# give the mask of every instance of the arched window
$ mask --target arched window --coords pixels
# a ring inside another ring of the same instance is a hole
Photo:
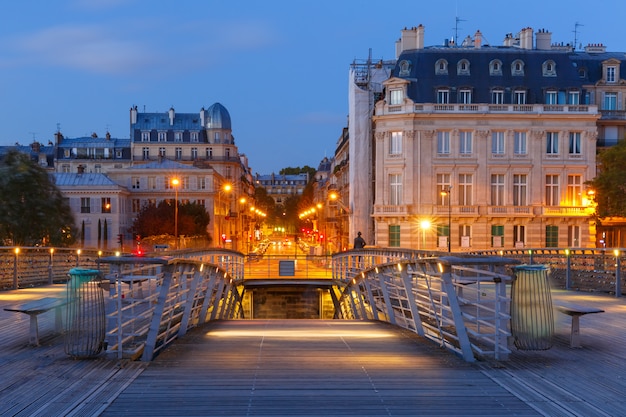
[[[542,72],[544,77],[556,77],[556,66],[555,62],[551,60],[548,60],[543,62],[542,67]]]
[[[525,65],[523,61],[518,59],[518,60],[513,61],[511,65],[511,74],[514,76],[523,76],[524,74],[524,65]]]
[[[435,66],[435,74],[438,75],[447,75],[448,73],[448,62],[444,59],[440,59],[436,61]]]
[[[458,62],[457,67],[457,74],[460,75],[470,75],[470,64],[468,60],[467,59],[463,59]]]
[[[489,67],[490,75],[493,76],[501,76],[502,74],[502,63],[499,59],[494,59],[489,63]]]

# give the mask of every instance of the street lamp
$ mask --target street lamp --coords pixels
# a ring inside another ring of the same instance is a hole
[[[225,242],[223,230],[223,223],[222,202],[222,193],[231,193],[233,186],[229,183],[225,183],[218,192],[218,211],[220,212],[218,224],[218,230],[220,242],[220,247],[225,247]],[[228,208],[228,212],[230,212],[230,202],[229,200]],[[218,216],[216,215],[214,207],[214,217]]]
[[[420,249],[425,250],[426,248],[426,241],[425,236],[426,230],[430,229],[431,225],[430,221],[428,220],[422,220],[420,223],[420,227],[422,231],[422,248]]]
[[[179,179],[178,178],[174,178],[170,181],[175,190],[175,221],[174,219],[175,225],[175,238],[176,250],[180,249],[179,248],[178,231],[178,187],[180,183]]]
[[[442,197],[447,197],[448,203],[448,228],[447,245],[448,253],[452,252],[451,251],[451,203],[450,196],[451,198],[450,192],[452,188],[451,184],[440,192]]]

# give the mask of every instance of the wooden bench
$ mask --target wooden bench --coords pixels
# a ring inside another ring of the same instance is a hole
[[[557,311],[572,317],[571,327],[570,344],[570,348],[581,348],[580,339],[580,317],[587,314],[600,313],[604,312],[604,310],[593,307],[582,306],[568,303],[569,304],[559,304],[554,306]]]
[[[58,333],[62,331],[62,307],[67,304],[66,300],[52,297],[47,297],[41,299],[30,301],[23,304],[4,308],[5,311],[18,312],[28,314],[30,317],[30,328],[29,343],[36,346],[39,346],[38,320],[38,315],[54,309],[55,311],[55,329]]]

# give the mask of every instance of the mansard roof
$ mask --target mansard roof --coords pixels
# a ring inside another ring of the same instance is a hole
[[[484,46],[480,48],[468,48],[437,46],[420,49],[407,50],[401,53],[393,70],[391,76],[405,79],[411,82],[407,94],[416,103],[431,103],[436,102],[437,89],[445,87],[454,88],[473,88],[472,101],[476,103],[489,103],[492,88],[513,89],[523,87],[530,93],[528,103],[542,102],[544,90],[550,88],[562,89],[571,88],[580,88],[586,84],[592,84],[602,78],[602,62],[613,57],[623,62],[626,58],[625,53],[604,53],[570,52],[559,50],[548,50],[526,49],[504,46]],[[548,61],[554,62],[556,72],[556,76],[543,76],[543,65]],[[497,59],[501,65],[501,74],[493,75],[490,71],[490,64]],[[514,75],[511,68],[517,60],[523,63],[523,75]],[[464,59],[469,65],[469,70],[464,74],[458,73],[457,66]],[[435,72],[436,64],[444,59],[447,64],[447,71]],[[626,65],[622,65],[620,77],[626,78]]]
[[[67,186],[74,186],[78,187],[83,186],[112,186],[119,187],[119,185],[113,181],[107,176],[101,173],[52,173],[56,185],[60,187]]]
[[[143,170],[147,169],[176,171],[185,170],[198,170],[199,168],[186,164],[184,164],[164,158],[158,161],[154,161],[147,163],[134,165],[128,169],[135,170]]]

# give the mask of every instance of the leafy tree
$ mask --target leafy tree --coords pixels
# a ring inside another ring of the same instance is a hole
[[[621,140],[615,145],[600,152],[597,157],[600,173],[592,180],[586,183],[595,190],[595,200],[597,204],[596,214],[599,218],[612,217],[626,217],[626,140]]]
[[[309,175],[309,181],[311,181],[315,176],[316,171],[317,173],[317,169],[306,165],[303,167],[290,167],[284,168],[279,171],[279,175],[296,175],[306,173],[310,174]]]
[[[68,203],[63,195],[50,178],[47,171],[29,159],[28,155],[15,151],[9,151],[0,161],[0,242],[9,243],[15,245],[23,245],[48,244],[56,246],[68,246],[75,242],[78,231],[75,225],[75,221]]]
[[[175,235],[175,202],[171,200],[164,200],[156,204],[146,204],[140,211],[133,224],[133,233],[143,237],[163,235]],[[205,207],[195,202],[189,203],[178,204],[178,235],[208,237],[207,226],[210,220],[210,216],[206,211]]]

